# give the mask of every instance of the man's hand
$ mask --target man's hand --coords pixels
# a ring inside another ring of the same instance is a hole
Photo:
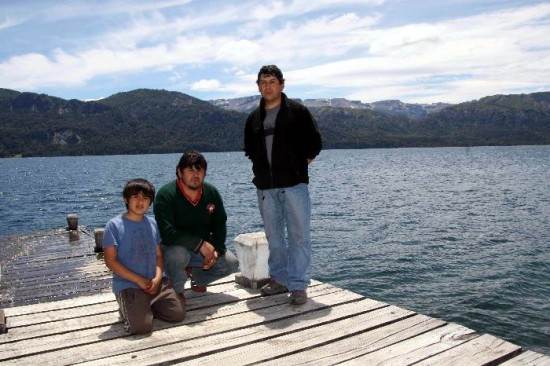
[[[204,258],[203,265],[203,269],[206,270],[210,269],[215,263],[217,260],[219,255],[218,254],[214,247],[208,242],[204,242],[200,249],[201,256],[202,254]]]

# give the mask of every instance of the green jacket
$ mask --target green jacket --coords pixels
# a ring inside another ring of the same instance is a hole
[[[210,242],[220,254],[224,254],[226,250],[225,242],[227,233],[226,223],[227,217],[221,196],[216,188],[211,184],[204,182],[202,196],[195,207],[182,193],[175,180],[160,188],[155,199],[153,209],[162,240],[162,245],[178,245],[183,246],[197,254],[204,241]]]

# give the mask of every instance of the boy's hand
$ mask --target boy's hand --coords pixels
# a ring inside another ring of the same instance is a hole
[[[144,278],[140,278],[136,283],[140,288],[146,292],[149,290],[147,289],[151,287],[151,281],[148,280]]]
[[[150,284],[148,288],[144,289],[145,292],[149,294],[153,294],[157,293],[160,288],[161,284],[162,278],[153,278],[150,282]]]

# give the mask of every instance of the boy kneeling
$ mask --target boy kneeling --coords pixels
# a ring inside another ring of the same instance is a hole
[[[125,330],[131,334],[140,334],[152,332],[153,317],[168,322],[181,322],[185,316],[185,305],[181,303],[175,291],[167,278],[163,278],[163,261],[160,236],[155,219],[145,215],[155,197],[155,187],[145,179],[135,179],[126,183],[123,192],[123,197],[128,211],[111,219],[106,225],[103,242],[104,259],[107,267],[113,271],[113,288],[119,307],[120,314],[123,319]]]

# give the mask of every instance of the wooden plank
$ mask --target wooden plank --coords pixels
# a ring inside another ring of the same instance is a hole
[[[30,345],[37,345],[45,342],[49,342],[47,338],[60,334],[67,334],[71,332],[78,332],[86,329],[97,328],[104,326],[110,326],[121,322],[119,316],[118,311],[112,311],[101,314],[91,315],[87,317],[72,318],[56,322],[46,323],[42,323],[27,327],[11,329],[4,336],[0,338],[0,345],[8,344],[23,344],[26,342]],[[3,349],[0,349],[0,360],[6,356]],[[63,345],[54,345],[51,347],[55,348]],[[61,338],[57,338],[59,341]]]
[[[85,362],[84,365],[107,365],[131,363],[135,365],[141,365],[160,364],[166,362],[189,362],[196,359],[200,362],[205,355],[233,348],[309,328],[321,326],[330,327],[335,320],[347,318],[352,314],[370,309],[373,313],[377,312],[392,313],[394,317],[408,316],[409,312],[401,309],[394,311],[387,306],[379,307],[384,304],[365,299],[360,301],[341,305],[331,304],[331,308],[318,308],[314,311],[303,311],[287,304],[282,305],[274,309],[266,309],[270,313],[264,313],[263,316],[269,316],[269,321],[250,324],[241,328],[236,327],[222,331],[209,330],[212,325],[205,323],[198,324],[197,334],[192,339],[184,340],[179,339],[175,342],[156,345],[149,349],[145,343],[139,348],[131,350],[120,348],[120,353],[116,356]],[[242,320],[255,316],[256,312],[245,314],[236,319],[236,326]],[[319,306],[315,302],[309,301],[305,306]],[[332,302],[342,295],[331,294]],[[322,301],[330,299],[326,296]],[[385,319],[381,315],[379,319]]]
[[[52,278],[42,278],[42,281],[47,281],[49,282],[38,284],[40,283],[29,283],[31,284],[23,283],[15,284],[15,289],[20,296],[26,296],[33,294],[36,296],[49,289],[58,288],[69,286],[75,288],[79,285],[101,281],[111,280],[112,276],[110,273],[105,272],[97,275],[74,274],[66,273],[59,273],[59,277],[58,279]],[[18,286],[25,286],[23,287],[16,287]]]
[[[3,275],[3,279],[13,281],[27,282],[37,278],[50,276],[55,278],[55,274],[59,275],[59,271],[69,273],[75,271],[92,273],[96,272],[109,271],[103,261],[100,261],[94,258],[79,258],[71,261],[70,265],[66,263],[60,263],[56,265],[49,264],[38,267],[30,268],[30,266],[17,268],[7,268]],[[6,282],[4,285],[8,285]]]
[[[41,302],[49,302],[72,298],[88,294],[106,291],[111,286],[111,280],[108,278],[89,281],[74,282],[66,286],[57,285],[47,289],[42,289],[40,293],[34,293],[29,290],[22,291],[22,290],[15,289],[3,294],[0,298],[0,302],[4,308],[13,306],[17,306]]]
[[[40,302],[48,302],[72,298],[83,295],[103,292],[111,288],[111,273],[104,264],[103,260],[93,252],[94,241],[92,237],[81,236],[79,241],[71,242],[67,232],[57,231],[44,236],[27,238],[31,247],[30,254],[11,261],[5,266],[3,280],[0,284],[0,306],[5,308]]]
[[[200,365],[232,365],[249,364],[273,359],[272,363],[280,365],[288,365],[297,364],[298,357],[280,358],[286,355],[307,354],[316,359],[314,365],[327,364],[319,356],[323,353],[322,349],[328,345],[379,329],[389,329],[387,334],[400,330],[413,329],[413,325],[423,324],[424,327],[417,326],[412,334],[416,334],[440,326],[445,322],[434,320],[429,322],[427,317],[418,315],[406,310],[389,306],[372,312],[355,314],[351,317],[337,320],[329,324],[320,324],[314,327],[303,329],[272,338],[273,337],[229,349],[225,351],[215,352],[200,358]],[[353,347],[356,349],[362,347],[363,343],[354,341]],[[411,333],[401,332],[401,337],[412,337]],[[333,358],[330,363],[335,363],[337,359]],[[300,361],[304,359],[299,357]]]
[[[414,364],[435,355],[438,355],[470,340],[479,337],[479,334],[463,326],[456,324],[447,324],[447,325],[381,349],[376,351],[367,353],[361,356],[342,362],[343,365],[366,365],[370,364],[383,365],[403,365]]]
[[[464,343],[457,347],[451,349],[446,352],[429,358],[416,364],[418,365],[482,365],[491,364],[496,365],[513,357],[521,354],[521,347],[487,334],[485,334],[468,342]]]
[[[47,296],[41,296],[34,299],[29,297],[16,302],[12,299],[13,300],[7,300],[3,298],[0,302],[0,306],[6,307],[19,306],[40,302],[42,303],[59,301],[73,298],[76,296],[86,296],[99,293],[103,293],[105,291],[104,284],[99,284],[96,286],[91,286],[77,290],[73,292],[69,293],[56,294],[52,293]]]
[[[127,336],[120,324],[118,312],[114,311],[110,314],[104,314],[100,316],[93,316],[37,325],[25,328],[22,332],[12,331],[4,337],[0,337],[9,348],[0,349],[0,360],[24,356],[35,353],[52,351],[85,344],[90,344],[106,340]],[[229,305],[226,314],[218,307],[221,302],[228,299],[227,294],[221,293],[210,296],[198,296],[189,299],[188,314],[183,324],[191,324],[200,322],[207,318],[215,319],[236,313],[247,311],[245,304],[239,308]],[[218,306],[205,307],[204,298],[215,297],[217,301],[210,299],[210,303],[218,304]],[[161,322],[156,322],[155,330],[162,329],[172,326]],[[236,289],[244,299],[250,298],[251,294],[241,289]],[[285,297],[281,296],[279,303],[287,302]],[[272,306],[273,302],[264,305]],[[232,295],[240,295],[233,292]]]
[[[14,328],[34,325],[51,322],[103,313],[118,309],[118,305],[115,300],[114,294],[109,290],[109,292],[96,295],[84,296],[79,298],[53,302],[44,304],[36,304],[6,309],[9,319],[9,327],[14,333]],[[231,283],[217,285],[217,291],[220,292],[234,290],[235,286]],[[213,294],[209,292],[201,293],[192,293],[188,291],[187,297],[207,297]],[[202,304],[209,304],[209,300],[202,300]]]
[[[83,258],[85,259],[74,260],[69,263],[65,262],[61,263],[52,264],[38,268],[18,268],[17,271],[12,270],[4,272],[5,280],[27,283],[39,278],[60,278],[60,273],[84,273],[109,272],[109,270],[102,261],[99,261],[94,258]],[[9,283],[4,283],[3,286],[9,286]]]
[[[98,254],[93,251],[93,246],[91,244],[80,244],[77,246],[70,246],[65,242],[55,248],[51,243],[49,248],[41,248],[38,252],[35,248],[34,252],[27,255],[23,255],[9,262],[11,268],[19,268],[28,266],[31,267],[40,267],[46,263],[54,263],[61,260],[84,258],[99,258]]]
[[[276,358],[263,362],[262,365],[309,365],[314,366],[336,364],[340,362],[362,356],[367,353],[376,351],[410,338],[441,327],[447,324],[443,321],[418,314],[417,315],[374,329],[361,333],[350,336],[346,333],[340,334],[341,339],[314,347],[306,347],[298,352],[289,353],[285,356]]]
[[[113,294],[109,294],[111,301],[94,304],[84,303],[84,306],[56,309],[15,317],[8,317],[9,331],[7,337],[0,337],[0,343],[7,342],[21,341],[30,338],[43,337],[56,334],[101,326],[101,325],[118,323],[118,307]],[[228,284],[217,289],[223,293],[202,293],[188,299],[188,309],[193,309],[218,305],[259,296],[240,289],[235,289],[234,285]],[[226,292],[229,288],[234,291]]]
[[[118,304],[115,300],[103,303],[91,304],[85,307],[78,307],[66,309],[62,311],[56,311],[42,312],[24,316],[10,317],[7,322],[11,335],[17,332],[16,328],[35,326],[39,324],[48,323],[70,319],[93,316],[118,311]]]
[[[27,305],[4,309],[7,317],[13,317],[27,315],[31,314],[34,315],[38,313],[47,312],[58,310],[64,311],[64,310],[81,306],[86,306],[116,300],[114,295],[110,290],[108,293],[96,294],[88,296],[77,297],[77,298],[45,303]]]
[[[188,314],[183,324],[198,322],[205,318],[215,318],[261,308],[267,306],[279,305],[288,302],[285,295],[273,297],[271,302],[260,302],[252,300],[247,304],[243,302],[237,306],[231,304],[237,301],[254,299],[259,297],[258,291],[252,292],[246,289],[236,288],[232,284],[217,286],[219,293],[207,293],[199,294],[193,293],[193,297],[188,297]],[[69,344],[75,344],[70,332],[76,332],[86,329],[95,328],[105,325],[119,323],[118,312],[114,310],[110,313],[106,313],[98,316],[89,316],[84,309],[80,318],[67,318],[63,310],[59,309],[56,315],[57,321],[45,322],[38,320],[36,324],[10,330],[6,335],[0,338],[0,344],[26,340],[36,338],[33,342],[40,343],[42,339],[63,333],[63,337],[56,338],[56,342],[65,346]],[[312,297],[342,290],[329,285],[320,285],[312,288]],[[118,336],[126,336],[121,327]],[[53,317],[48,312],[47,317]],[[232,291],[225,290],[232,287]]]
[[[42,290],[46,290],[50,288],[57,288],[70,285],[90,283],[96,281],[102,281],[112,279],[112,274],[106,271],[98,272],[93,274],[70,272],[58,272],[57,278],[51,277],[40,277],[27,282],[21,281],[16,281],[9,286],[18,291],[18,293],[26,295],[32,293],[35,295],[40,294]]]
[[[501,364],[503,366],[523,366],[527,365],[532,366],[550,366],[550,356],[535,352],[531,351],[524,351],[519,355]]]
[[[236,303],[231,303],[227,306],[204,308],[194,312],[190,311],[184,322],[176,325],[159,322],[155,322],[155,329],[152,334],[144,336],[123,336],[122,327],[102,327],[95,329],[93,333],[86,331],[74,331],[69,338],[66,333],[47,338],[48,341],[30,339],[16,345],[6,355],[12,364],[67,364],[94,360],[102,357],[124,355],[146,349],[158,349],[176,342],[185,344],[205,336],[232,331],[236,329],[247,332],[248,327],[291,317],[306,313],[316,312],[319,317],[319,309],[325,309],[330,310],[330,306],[356,300],[363,297],[346,291],[339,291],[335,292],[329,288],[325,288],[330,293],[315,297],[316,301],[310,301],[300,309],[289,305],[285,295],[279,295],[266,298],[262,297],[247,301],[240,301]],[[77,346],[70,340],[75,340],[81,345]],[[17,358],[13,358],[14,352],[19,352]],[[101,345],[95,344],[101,341]],[[83,334],[85,339],[80,338]],[[370,301],[377,304],[381,303]]]
[[[98,254],[94,252],[93,245],[80,243],[78,246],[70,246],[66,243],[64,243],[58,247],[42,248],[34,248],[28,255],[21,255],[9,262],[10,268],[19,268],[27,266],[31,267],[39,267],[46,263],[47,263],[81,257],[98,257]]]
[[[11,329],[7,336],[0,338],[0,343],[18,341],[30,338],[42,337],[79,329],[91,328],[98,325],[98,319],[91,317],[87,310],[88,306],[86,301],[85,306],[74,308],[82,319],[76,319],[73,313],[66,313],[73,308],[63,308],[41,313],[27,315],[16,319],[20,323],[32,323],[32,325]],[[230,284],[216,286],[219,293],[188,293],[188,314],[186,322],[192,322],[192,316],[211,316],[212,310],[208,310],[204,313],[195,309],[218,308],[222,305],[230,304],[237,301],[253,299],[259,297],[259,293],[236,287]],[[329,285],[320,285],[312,288],[312,297],[342,290]],[[112,300],[111,302],[98,305],[109,304],[115,317],[103,322],[109,324],[118,322],[116,301]],[[287,302],[285,295],[281,295],[274,303],[261,304],[260,307]],[[247,305],[251,308],[255,308],[257,303],[253,301]],[[237,307],[231,308],[230,313],[236,311]],[[240,312],[248,310],[242,306]],[[27,317],[31,318],[35,322],[27,321]],[[218,317],[222,313],[217,313],[214,317]]]

